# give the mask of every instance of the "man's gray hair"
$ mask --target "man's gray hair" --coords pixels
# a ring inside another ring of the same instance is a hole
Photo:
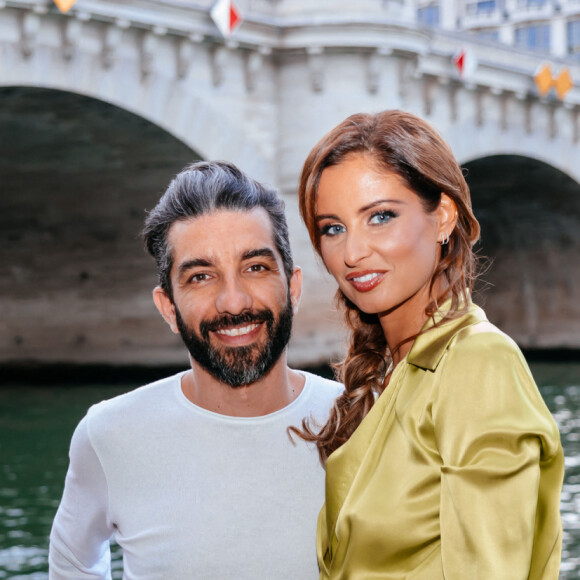
[[[271,221],[275,245],[282,258],[285,272],[288,282],[293,272],[293,261],[290,248],[288,228],[284,210],[284,203],[275,190],[267,187],[247,176],[232,163],[220,161],[197,162],[188,166],[174,178],[153,210],[147,216],[142,234],[147,250],[156,260],[160,285],[172,299],[170,274],[173,262],[173,255],[168,243],[168,235],[172,224],[178,221],[194,218],[219,210],[248,211],[260,207],[266,210]]]

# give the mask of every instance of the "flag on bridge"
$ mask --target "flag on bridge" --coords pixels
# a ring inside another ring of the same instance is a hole
[[[76,1],[77,0],[54,0],[54,2],[60,11],[64,13],[68,12],[73,5]]]
[[[242,22],[242,17],[241,13],[232,0],[218,0],[211,9],[210,14],[216,25],[224,37],[229,37]]]
[[[453,55],[452,59],[460,77],[467,80],[473,75],[478,65],[477,58],[471,49],[462,48]]]

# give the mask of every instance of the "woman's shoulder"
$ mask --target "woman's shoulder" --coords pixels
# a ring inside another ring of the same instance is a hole
[[[417,338],[408,356],[408,363],[435,372],[444,360],[454,359],[457,355],[460,359],[468,358],[474,354],[478,359],[499,356],[507,359],[514,357],[523,360],[520,349],[512,339],[489,321],[481,308],[471,303],[466,312],[459,316],[453,317],[427,326]]]
[[[514,340],[486,319],[459,330],[449,344],[439,367],[435,407],[453,409],[456,416],[468,416],[473,419],[493,416],[497,418],[498,414],[507,417],[511,416],[526,417],[533,423],[540,424],[548,431],[554,432],[554,423],[523,354]]]
[[[501,361],[503,357],[523,359],[523,356],[519,347],[515,341],[508,335],[488,320],[484,318],[473,324],[459,329],[453,337],[448,346],[449,350],[457,354],[467,355],[472,354],[482,357],[491,356],[497,360],[499,356]]]
[[[542,440],[542,457],[550,457],[559,452],[560,447],[558,429],[544,401],[530,369],[520,349],[513,339],[486,320],[459,330],[450,343],[438,369],[436,384],[433,391],[432,409],[439,436],[443,438],[456,432],[472,433],[475,440],[485,431],[491,437],[495,433],[507,438],[531,435]],[[450,435],[450,442],[455,441],[455,435]]]
[[[448,343],[445,355],[442,359],[441,375],[444,382],[455,382],[453,378],[458,376],[469,377],[471,382],[487,384],[489,389],[501,388],[501,383],[505,381],[515,382],[529,386],[534,391],[538,391],[532,374],[521,350],[513,338],[508,335],[483,316],[475,323],[459,328]]]

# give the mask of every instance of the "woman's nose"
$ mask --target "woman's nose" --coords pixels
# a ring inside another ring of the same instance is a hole
[[[359,233],[351,233],[346,236],[344,255],[344,261],[347,266],[354,267],[358,265],[362,259],[366,258],[370,253],[370,248],[365,236]]]

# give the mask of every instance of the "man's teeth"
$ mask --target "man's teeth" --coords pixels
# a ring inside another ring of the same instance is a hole
[[[370,273],[363,276],[353,278],[354,281],[359,282],[366,282],[371,280],[379,276],[379,274],[377,273]]]
[[[221,329],[217,331],[219,334],[223,334],[227,336],[238,336],[248,334],[259,326],[259,324],[251,324],[247,326],[229,329]]]

